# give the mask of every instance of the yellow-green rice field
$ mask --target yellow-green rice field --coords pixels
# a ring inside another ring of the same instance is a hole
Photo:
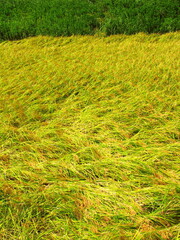
[[[130,36],[118,35],[108,37],[98,36],[47,37],[43,36],[34,37],[16,41],[8,41],[0,43],[0,240],[7,240],[178,240],[180,236],[180,194],[179,167],[180,149],[180,32],[161,35],[156,34],[146,35],[142,33]]]

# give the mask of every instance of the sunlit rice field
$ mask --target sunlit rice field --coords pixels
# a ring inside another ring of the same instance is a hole
[[[41,36],[15,41],[8,41],[0,43],[0,228],[0,240],[147,240],[179,240],[180,198],[179,164],[180,154],[180,77],[179,67],[180,61],[180,32],[161,35],[155,34],[151,35],[139,34],[130,36],[118,35],[107,37],[94,36],[50,37]]]

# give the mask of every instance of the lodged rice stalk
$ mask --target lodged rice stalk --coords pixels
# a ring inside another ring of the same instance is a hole
[[[39,36],[18,41],[8,41],[0,44],[0,204],[0,239],[9,240],[47,239],[84,240],[98,239],[105,240],[145,240],[178,239],[179,199],[179,141],[180,137],[179,84],[180,34],[176,32],[163,35],[154,34],[150,35],[140,34],[130,36],[120,35],[107,37],[89,36],[77,36],[56,38]]]

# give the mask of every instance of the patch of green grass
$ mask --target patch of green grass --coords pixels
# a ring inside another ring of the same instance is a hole
[[[180,37],[178,32],[161,35],[151,35],[139,34],[131,36],[120,35],[107,37],[80,36],[55,38],[42,36],[10,42],[0,43],[0,120],[0,220],[0,236],[2,240],[56,239],[75,240],[96,239],[107,240],[128,239],[139,240],[148,239],[153,240],[172,239],[177,240],[179,235],[179,146],[180,133],[179,114],[179,45]]]
[[[141,32],[150,33],[162,33],[174,32],[180,30],[180,23],[179,0],[98,0],[46,0],[0,0],[0,41],[23,39],[29,37],[41,35],[48,36],[61,36],[84,35],[95,35],[106,36],[117,34],[127,34],[129,35]]]

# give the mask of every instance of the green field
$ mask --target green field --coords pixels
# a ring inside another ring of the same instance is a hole
[[[5,41],[0,44],[0,208],[0,240],[148,240],[178,240],[180,232],[179,218],[180,208],[179,202],[180,184],[179,178],[180,136],[180,98],[179,94],[180,32],[175,32],[162,35],[157,34],[147,35],[141,33],[132,36],[116,35],[108,37],[92,36],[51,37],[39,36],[16,41]]]
[[[9,40],[17,40],[40,35],[47,36],[56,36],[88,35],[103,34],[107,36],[117,34],[135,34],[140,32],[149,33],[166,33],[180,31],[180,15],[179,0],[0,0],[0,41]]]

